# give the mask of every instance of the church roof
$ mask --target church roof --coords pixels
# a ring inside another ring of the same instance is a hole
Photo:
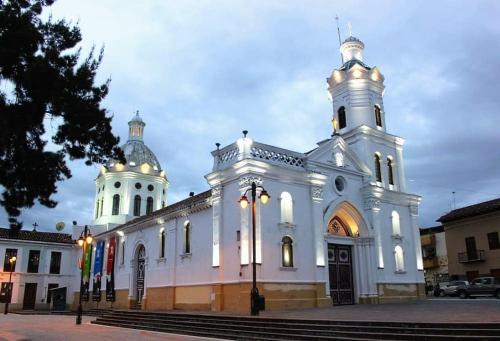
[[[359,39],[351,35],[352,36],[350,36],[344,40],[343,44],[346,43],[350,42],[354,42],[363,44],[363,42]]]
[[[357,64],[363,67],[367,70],[370,70],[371,68],[361,61],[356,59],[351,59],[344,63],[339,69],[340,70],[345,71],[350,69]]]
[[[126,167],[130,168],[132,170],[137,167],[140,167],[142,164],[147,163],[153,167],[157,167],[156,171],[161,171],[161,167],[159,162],[157,158],[153,152],[141,141],[131,140],[120,147],[124,152],[127,163]],[[116,163],[115,159],[108,162],[107,166],[110,167],[112,163]]]
[[[10,229],[6,228],[0,228],[0,239],[20,240],[27,241],[46,242],[68,244],[73,244],[72,236],[70,234],[51,232],[45,232],[33,231],[21,230],[16,233]]]
[[[440,217],[437,221],[442,223],[455,221],[461,219],[482,215],[498,211],[500,211],[500,198],[480,203],[453,210],[446,214]]]
[[[117,231],[122,229],[126,226],[129,226],[143,222],[159,217],[164,217],[168,215],[183,211],[194,207],[210,198],[212,194],[212,190],[208,190],[195,195],[191,196],[183,200],[177,202],[155,211],[149,214],[144,215],[129,221],[101,234],[107,234],[110,232]]]

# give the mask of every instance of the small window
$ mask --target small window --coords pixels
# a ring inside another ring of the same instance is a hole
[[[138,195],[137,194],[134,198],[134,216],[140,216],[141,206],[141,197]]]
[[[139,189],[143,188],[142,187],[141,183],[137,182],[136,184],[135,182],[135,188],[139,190]]]
[[[122,237],[121,244],[121,253],[120,264],[123,265],[124,265],[125,261],[125,241]]]
[[[3,271],[6,272],[14,272],[15,270],[16,265],[16,261],[13,262],[11,267],[10,259],[13,257],[17,257],[17,249],[13,249],[7,248],[5,254]]]
[[[381,169],[380,155],[377,152],[374,156],[375,171],[376,181],[378,182],[382,182]]]
[[[162,201],[162,205],[161,203],[162,208],[165,207],[165,201]]]
[[[103,206],[104,202],[104,198],[101,199],[100,212],[100,216],[104,215],[103,214],[103,210],[104,204]]]
[[[162,229],[160,233],[160,258],[165,258],[165,250],[166,244],[165,246],[166,240],[166,234],[165,229]]]
[[[388,177],[388,181],[390,185],[394,185],[393,171],[392,160],[391,158],[387,158]]]
[[[39,268],[40,256],[40,250],[30,250],[29,252],[28,265],[27,272],[30,273],[38,273]]]
[[[400,219],[398,212],[394,211],[392,211],[391,219],[392,223],[392,232],[394,236],[401,236]]]
[[[375,105],[374,107],[375,117],[376,124],[378,127],[382,127],[382,125],[381,110],[379,106]]]
[[[118,215],[120,210],[120,196],[117,194],[116,193],[113,197],[113,204],[112,211],[112,215]]]
[[[153,212],[153,199],[152,197],[148,197],[147,199],[146,214],[149,214]]]
[[[184,246],[183,250],[185,254],[187,254],[191,252],[190,243],[191,245],[191,225],[189,221],[186,221],[184,225]]]
[[[293,223],[293,203],[292,196],[287,192],[282,192],[280,197],[281,203],[280,201],[281,211],[281,223],[286,223],[290,224]]]
[[[345,179],[343,177],[339,176],[337,177],[336,177],[334,182],[336,190],[339,192],[342,192],[344,190],[345,186]]]
[[[61,260],[61,252],[51,252],[50,270],[50,274],[60,274]]]
[[[282,266],[285,267],[293,267],[293,242],[291,238],[287,236],[284,236],[282,240]]]
[[[154,190],[154,186],[150,184],[150,186],[149,184],[147,188],[148,190],[149,191],[153,191]]]
[[[118,181],[114,183],[114,187],[116,188],[120,188],[121,187],[121,183]]]
[[[394,250],[395,260],[396,271],[399,272],[403,272],[404,270],[404,256],[402,247],[399,245],[397,245]]]
[[[490,251],[491,250],[500,249],[500,245],[499,236],[498,232],[492,232],[487,234],[488,242]]]
[[[342,106],[338,109],[339,130],[346,127],[346,117],[345,108],[346,107]]]

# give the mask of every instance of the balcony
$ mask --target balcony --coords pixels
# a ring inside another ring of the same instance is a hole
[[[473,250],[475,251],[467,252],[459,252],[458,255],[458,261],[461,263],[465,263],[478,262],[485,261],[485,259],[484,250]]]
[[[439,263],[437,257],[434,257],[430,258],[425,258],[423,259],[423,263],[424,269],[430,269],[435,268],[439,266]]]
[[[430,235],[423,235],[419,238],[421,238],[421,245],[422,247],[436,245],[436,238],[434,234]]]

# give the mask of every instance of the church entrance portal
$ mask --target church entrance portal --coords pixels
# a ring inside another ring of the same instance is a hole
[[[139,248],[137,255],[137,264],[136,283],[136,287],[137,303],[141,303],[143,298],[144,290],[145,267],[145,249],[143,245],[142,244]]]
[[[330,295],[332,299],[333,305],[343,305],[354,304],[353,276],[352,271],[352,257],[351,246],[347,245],[328,244],[328,255],[329,277]]]

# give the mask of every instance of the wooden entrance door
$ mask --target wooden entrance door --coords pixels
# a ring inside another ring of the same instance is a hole
[[[341,305],[354,304],[353,276],[352,275],[352,254],[350,246],[344,245],[328,244],[329,277],[330,294],[332,299],[333,305]]]
[[[137,275],[136,273],[137,279],[136,283],[137,293],[136,291],[137,298],[137,302],[141,304],[144,293],[144,289],[145,267],[145,249],[143,245],[141,245],[138,251],[137,266]]]
[[[35,306],[37,289],[37,283],[25,283],[25,288],[23,302],[23,309],[26,310],[34,310]]]

